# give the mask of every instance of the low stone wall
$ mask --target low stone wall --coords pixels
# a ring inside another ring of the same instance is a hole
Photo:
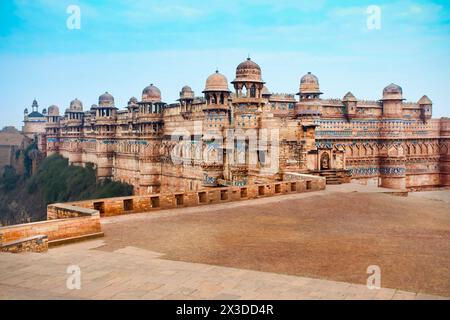
[[[48,251],[48,237],[44,235],[38,235],[32,237],[20,239],[20,240],[4,243],[0,247],[0,251],[3,252],[17,253],[22,252],[37,252],[39,253]]]
[[[99,211],[60,204],[54,204],[49,206],[49,211],[48,215],[51,219],[44,221],[8,226],[0,228],[0,247],[3,251],[14,252],[31,251],[40,252],[45,251],[40,244],[39,236],[44,236],[49,246],[72,241],[76,241],[99,236],[103,236],[101,228]]]
[[[89,209],[66,204],[52,204],[47,206],[47,220],[62,219],[81,217],[86,217],[98,215],[98,211],[96,210]]]
[[[311,175],[293,174],[287,174],[285,181],[251,185],[240,187],[234,187],[212,188],[198,191],[167,193],[153,194],[145,196],[136,196],[109,198],[66,203],[65,206],[80,207],[90,209],[98,210],[101,216],[111,216],[132,213],[147,212],[155,210],[178,208],[245,200],[279,195],[293,193],[297,193],[322,190],[325,189],[326,182],[325,178]],[[53,219],[56,214],[53,209],[48,209],[49,219]]]

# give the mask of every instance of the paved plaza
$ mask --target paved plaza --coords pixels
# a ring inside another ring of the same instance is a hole
[[[96,249],[104,244],[103,240],[96,240],[52,249],[46,254],[29,253],[17,255],[1,254],[0,275],[0,299],[228,299],[262,299],[266,300],[289,299],[442,299],[442,297],[387,288],[369,290],[366,286],[355,284],[262,272],[161,259],[160,254],[132,247],[128,247],[111,252]],[[81,270],[81,289],[68,290],[66,283],[68,277],[67,268],[72,265],[78,265]]]
[[[443,299],[450,296],[450,213],[449,191],[432,191],[403,197],[385,194],[387,190],[350,184],[328,187],[327,191],[292,195],[216,205],[113,217],[103,219],[104,238],[51,248],[47,253],[0,254],[0,299],[276,299]],[[366,270],[369,265],[379,265],[381,272],[381,289],[368,289],[365,284],[368,276]],[[67,289],[68,266],[78,266],[81,272],[81,289]]]

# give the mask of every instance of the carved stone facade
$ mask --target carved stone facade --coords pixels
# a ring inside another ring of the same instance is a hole
[[[326,171],[344,172],[350,179],[391,188],[413,188],[450,186],[450,118],[432,119],[432,102],[425,96],[416,103],[404,102],[402,89],[394,83],[386,87],[379,101],[358,100],[350,91],[342,99],[322,99],[318,78],[309,72],[301,78],[297,100],[293,94],[271,94],[262,79],[261,68],[254,62],[248,59],[238,65],[232,91],[225,76],[216,71],[206,81],[203,96],[197,97],[189,86],[182,87],[178,102],[170,104],[162,102],[160,90],[152,84],[143,90],[141,101],[132,97],[123,111],[116,108],[113,96],[107,92],[100,96],[98,104],[85,111],[81,102],[75,99],[62,117],[56,105],[49,107],[45,134],[47,154],[59,153],[77,165],[94,163],[99,178],[109,178],[134,184],[136,194],[146,194],[158,192],[199,190],[205,187],[237,186],[283,180],[285,173],[320,173]]]

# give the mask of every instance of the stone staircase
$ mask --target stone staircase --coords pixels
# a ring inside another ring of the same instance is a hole
[[[320,176],[327,178],[326,179],[326,184],[332,185],[343,184],[342,177],[338,175],[338,171],[334,170],[323,170],[319,172]]]

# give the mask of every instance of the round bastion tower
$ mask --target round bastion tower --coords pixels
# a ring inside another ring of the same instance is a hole
[[[82,145],[80,139],[82,136],[82,131],[84,119],[83,103],[77,98],[70,102],[70,105],[68,109],[66,109],[64,119],[62,126],[64,133],[65,137],[64,142],[64,156],[68,159],[70,164],[77,165],[83,165],[82,152]]]
[[[181,106],[181,113],[183,117],[187,119],[190,114],[191,114],[192,110],[192,104],[194,100],[195,94],[193,90],[188,86],[186,85],[181,89],[180,94],[180,98],[177,100],[180,102]]]
[[[114,176],[113,172],[115,147],[116,120],[116,115],[117,109],[115,105],[114,97],[110,93],[106,92],[99,96],[97,108],[95,110],[95,129],[98,135],[97,142],[97,175],[99,179],[112,178]]]
[[[297,119],[301,120],[300,125],[302,126],[298,130],[298,141],[304,138],[305,144],[305,149],[309,151],[306,155],[307,160],[306,163],[307,168],[311,170],[317,170],[321,168],[319,164],[321,155],[327,153],[330,159],[330,150],[318,150],[316,146],[316,127],[318,126],[317,121],[320,117],[322,113],[321,101],[320,97],[322,93],[320,89],[319,81],[318,77],[309,72],[301,77],[298,92],[299,100],[296,104],[295,109]]]
[[[261,125],[261,119],[263,118],[267,100],[262,94],[265,82],[262,79],[262,74],[260,66],[249,58],[237,65],[235,78],[232,82],[235,89],[235,94],[232,101],[233,109],[233,125],[236,137],[231,141],[227,141],[227,144],[234,144],[234,154],[228,154],[227,164],[229,164],[228,179],[232,181],[233,185],[245,185],[254,183],[248,179],[255,180],[260,171],[260,166],[258,154],[258,139],[251,136],[259,136]]]
[[[230,108],[229,104],[230,92],[227,78],[217,70],[207,78],[203,92],[206,102],[203,108],[204,115],[202,143],[203,148],[202,153],[202,162],[201,166],[203,171],[203,186],[208,187],[218,186],[218,179],[223,178],[224,164],[224,148],[218,137],[225,137],[225,130],[229,128],[230,118]]]
[[[163,117],[163,112],[165,105],[162,101],[161,90],[152,84],[142,90],[142,100],[138,102],[139,110],[137,117],[137,130],[141,133],[141,137],[138,141],[134,141],[137,145],[139,152],[139,161],[138,166],[139,188],[135,192],[139,194],[152,193],[156,193],[160,192],[161,186],[161,179],[162,169],[160,149],[162,144],[164,124]]]
[[[380,185],[383,187],[399,189],[406,189],[406,160],[405,149],[403,141],[404,137],[403,102],[403,92],[401,87],[393,83],[384,88],[383,93],[383,97],[380,101],[383,109],[383,118],[381,119],[380,134],[380,144],[383,146],[380,151]]]
[[[48,108],[48,112],[46,116],[47,120],[46,127],[46,135],[47,141],[46,145],[47,149],[47,156],[51,156],[51,155],[59,152],[60,126],[60,120],[61,118],[59,113],[59,109],[56,105],[52,105]]]

